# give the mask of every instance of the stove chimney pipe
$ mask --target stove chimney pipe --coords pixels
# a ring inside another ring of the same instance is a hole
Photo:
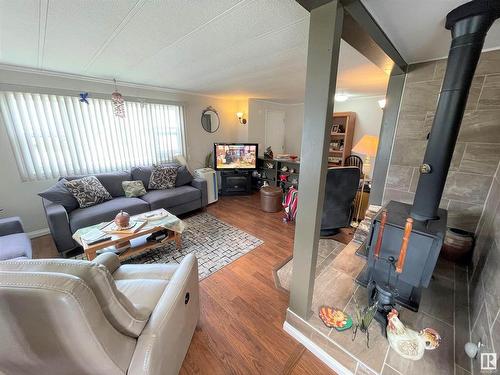
[[[495,20],[500,17],[500,0],[475,0],[462,5],[448,13],[445,27],[451,31],[452,39],[445,76],[440,95],[423,163],[420,168],[420,176],[412,209],[411,216],[418,221],[423,221],[437,219],[437,212],[443,192],[452,157],[466,105],[470,87],[478,62],[487,32]]]

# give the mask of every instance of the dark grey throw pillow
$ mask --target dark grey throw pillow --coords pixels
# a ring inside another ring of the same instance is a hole
[[[148,187],[150,189],[170,189],[175,187],[177,175],[178,166],[166,165],[153,165]]]
[[[67,189],[65,185],[66,179],[61,179],[54,185],[46,190],[42,192],[38,193],[39,196],[52,202],[56,204],[60,204],[69,212],[79,207],[79,204],[71,192]]]
[[[108,200],[111,200],[112,198],[108,191],[104,188],[100,181],[94,176],[83,177],[83,178],[65,182],[66,187],[73,195],[79,203],[80,208],[90,207]]]
[[[193,177],[189,171],[186,166],[179,166],[177,173],[177,176],[175,186],[177,187],[189,184],[193,181]]]

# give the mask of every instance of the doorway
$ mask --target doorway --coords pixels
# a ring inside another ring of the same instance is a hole
[[[265,127],[265,145],[266,149],[269,145],[275,154],[284,153],[285,149],[285,111],[270,110],[266,110]]]

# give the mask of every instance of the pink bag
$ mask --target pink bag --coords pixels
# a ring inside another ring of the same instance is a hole
[[[295,187],[290,187],[287,193],[284,197],[283,199],[283,203],[284,211],[285,211],[283,221],[286,222],[290,222],[295,220],[296,216],[298,196],[298,191]]]

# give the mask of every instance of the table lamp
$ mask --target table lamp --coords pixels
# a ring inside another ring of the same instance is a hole
[[[379,137],[372,135],[364,135],[357,143],[351,151],[360,154],[365,155],[365,159],[363,163],[363,173],[365,176],[369,176],[371,169],[371,157],[375,157],[377,152]]]

